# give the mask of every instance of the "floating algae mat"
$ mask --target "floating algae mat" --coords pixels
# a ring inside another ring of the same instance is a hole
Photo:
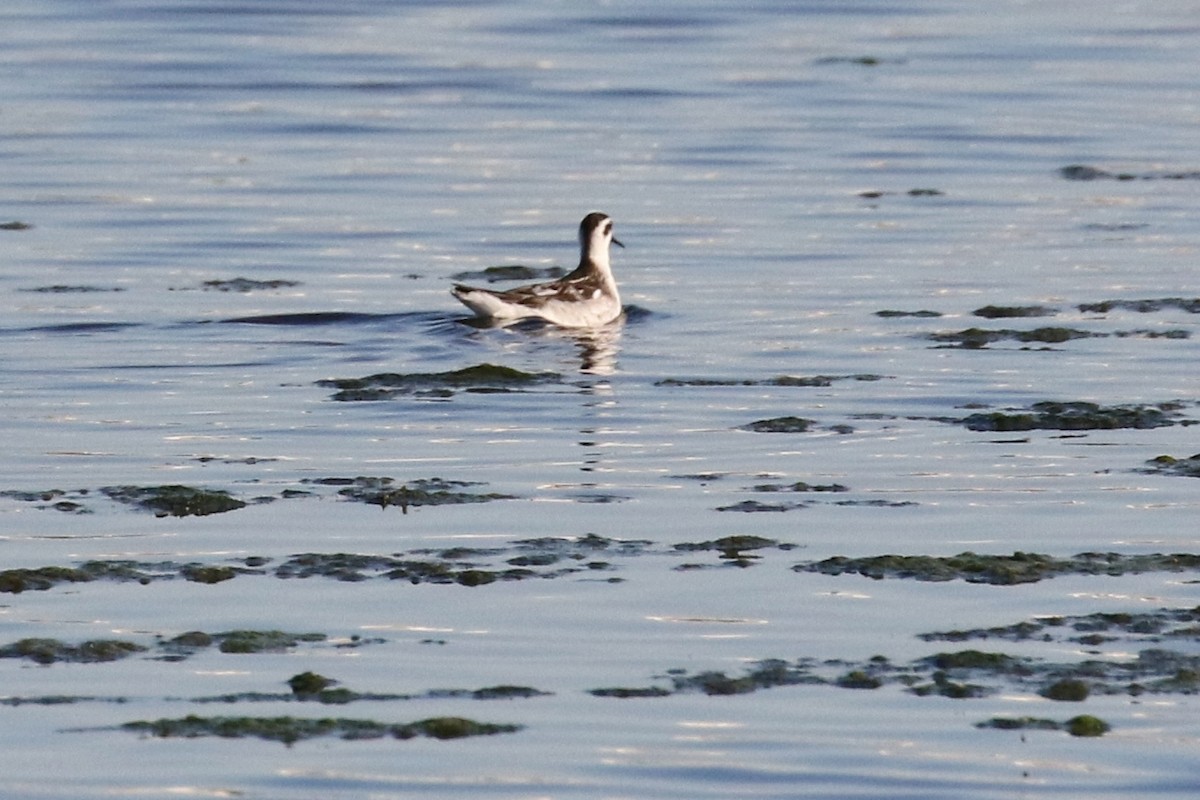
[[[1064,575],[1104,575],[1113,576],[1151,572],[1177,572],[1200,571],[1200,554],[1187,553],[1131,555],[1115,553],[1082,553],[1070,558],[1060,558],[1034,553],[1017,552],[1010,555],[990,555],[966,552],[950,557],[889,555],[853,558],[840,556],[793,566],[797,572],[818,572],[828,575],[857,574],[874,579],[897,578],[936,581],[962,580],[971,583],[1010,585],[1035,582]]]
[[[753,535],[733,535],[712,540],[688,541],[664,546],[645,540],[621,540],[589,535],[582,537],[549,537],[514,541],[503,546],[480,548],[415,549],[406,553],[385,554],[305,552],[277,560],[263,556],[249,556],[230,563],[106,561],[90,561],[71,567],[14,568],[0,571],[0,592],[46,591],[60,585],[105,581],[147,583],[180,579],[197,583],[220,583],[228,580],[273,577],[280,579],[326,578],[344,582],[375,580],[397,581],[411,585],[425,584],[476,587],[494,583],[542,579],[621,580],[613,574],[631,559],[646,556],[676,556],[715,553],[715,564],[748,566],[775,554],[796,550],[795,544]],[[964,552],[954,556],[902,555],[895,554],[861,557],[838,556],[795,564],[790,568],[797,573],[852,574],[877,579],[911,579],[930,582],[962,581],[998,585],[1032,583],[1067,575],[1096,575],[1117,576],[1126,574],[1200,572],[1200,553],[1123,554],[1112,552],[1088,552],[1065,558],[1023,551],[1005,555]],[[693,570],[705,565],[668,559],[664,563],[672,570]]]
[[[118,729],[160,738],[195,738],[211,736],[225,738],[254,738],[291,744],[304,740],[323,737],[335,737],[345,740],[370,740],[386,738],[405,740],[421,736],[437,739],[455,739],[515,732],[521,729],[520,725],[485,723],[459,717],[434,717],[410,723],[385,723],[369,719],[226,716],[208,717],[190,715],[182,718],[136,721],[123,724]]]
[[[1027,410],[979,412],[960,419],[946,419],[941,421],[957,423],[975,431],[1080,430],[1147,429],[1191,423],[1182,418],[1183,403],[1169,402],[1152,405],[1125,405],[1103,406],[1096,403],[1080,401],[1065,402],[1043,401],[1031,405]]]
[[[380,373],[358,378],[338,378],[318,381],[319,386],[338,389],[331,399],[339,401],[376,401],[392,399],[402,395],[442,398],[450,397],[457,391],[480,393],[499,393],[516,391],[541,384],[560,383],[563,376],[552,372],[532,373],[509,367],[485,363],[452,371],[429,373]]]
[[[939,344],[966,349],[982,349],[993,343],[1010,340],[1023,344],[1060,344],[1078,339],[1115,337],[1122,338],[1138,337],[1152,339],[1190,339],[1190,331],[1183,329],[1160,330],[1148,329],[1127,330],[1111,332],[1097,332],[1058,326],[1049,326],[1028,330],[968,328],[964,330],[932,333],[926,338]]]
[[[484,486],[483,482],[447,480],[437,477],[401,481],[385,476],[302,478],[294,488],[284,489],[276,495],[256,494],[246,499],[235,497],[228,491],[193,487],[184,485],[103,487],[94,492],[88,489],[70,490],[55,489],[36,491],[14,490],[0,491],[0,496],[32,504],[38,508],[78,514],[90,513],[98,495],[164,517],[204,516],[239,510],[249,505],[284,500],[297,500],[324,493],[346,500],[402,509],[406,514],[409,508],[486,502],[503,499],[513,499],[512,495],[475,491],[473,487]]]

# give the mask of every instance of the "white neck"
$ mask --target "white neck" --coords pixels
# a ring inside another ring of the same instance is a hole
[[[581,248],[580,268],[602,273],[608,281],[612,281],[610,261],[610,244],[608,238],[597,230],[589,239],[584,241]]]

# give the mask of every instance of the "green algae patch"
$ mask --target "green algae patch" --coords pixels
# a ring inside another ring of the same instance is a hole
[[[178,517],[211,515],[240,509],[246,506],[246,502],[232,497],[226,491],[201,489],[180,485],[164,485],[153,487],[119,486],[103,487],[99,490],[111,499],[152,511],[159,516],[173,516]]]
[[[379,506],[383,508],[396,507],[406,514],[409,507],[479,503],[505,499],[514,499],[512,495],[466,491],[469,487],[481,485],[477,482],[444,480],[440,478],[418,479],[398,485],[389,477],[360,477],[350,479],[326,479],[318,483],[337,485],[345,481],[349,484],[338,491],[339,496],[347,499]]]
[[[1038,694],[1048,699],[1061,702],[1081,702],[1087,699],[1090,693],[1090,687],[1086,682],[1076,679],[1064,679],[1055,682],[1043,688]]]
[[[754,485],[745,489],[750,492],[779,495],[810,494],[836,494],[850,492],[849,487],[839,484],[811,484],[802,481],[788,484],[776,483]],[[721,512],[738,512],[747,513],[770,512],[782,512],[806,508],[822,502],[814,499],[803,502],[785,500],[781,498],[769,503],[758,500],[748,500],[715,508]],[[879,499],[824,501],[825,504],[844,506],[865,506],[898,507],[917,505],[911,501],[890,501]]]
[[[392,734],[399,738],[411,738],[418,735],[422,735],[441,740],[455,739],[476,736],[515,732],[522,728],[518,725],[502,725],[483,723],[460,717],[435,717],[406,725]]]
[[[1109,300],[1078,305],[1079,311],[1086,313],[1095,313],[1106,314],[1115,310],[1131,311],[1137,313],[1153,313],[1170,309],[1176,309],[1193,314],[1200,313],[1200,298],[1169,297],[1165,298],[1130,300]]]
[[[1075,339],[1101,337],[1106,335],[1082,330],[1056,326],[1049,326],[1026,331],[1007,329],[985,329],[974,327],[958,331],[947,331],[928,334],[928,339],[942,345],[966,349],[981,349],[996,342],[1012,340],[1024,344],[1038,343],[1051,344],[1061,344]]]
[[[879,199],[891,195],[902,194],[909,197],[936,197],[944,195],[944,191],[934,188],[916,187],[902,192],[879,190],[867,190],[858,192],[857,196],[866,199]]]
[[[989,305],[973,310],[972,315],[989,319],[1004,318],[1023,318],[1052,316],[1058,313],[1058,309],[1050,307],[1036,305],[1028,306],[1002,306]]]
[[[83,569],[48,566],[34,569],[13,569],[0,571],[0,592],[16,594],[30,590],[45,591],[60,583],[67,582],[88,582],[95,578]]]
[[[190,700],[195,703],[282,702],[314,702],[326,705],[345,705],[356,702],[404,701],[424,700],[466,699],[484,701],[525,699],[546,696],[552,694],[527,686],[499,685],[474,689],[434,689],[416,694],[361,692],[338,686],[339,681],[310,671],[295,675],[287,681],[291,693],[248,692],[196,698]]]
[[[1023,669],[1022,661],[1002,653],[988,652],[976,650],[966,650],[950,653],[938,653],[923,660],[939,670],[948,671],[956,670],[960,671],[969,670],[1008,673]]]
[[[765,503],[753,500],[749,500],[730,505],[717,507],[716,510],[720,512],[730,512],[753,513],[771,512],[778,513],[808,507],[803,503]]]
[[[85,641],[77,645],[71,645],[56,639],[46,638],[26,638],[0,648],[0,658],[25,658],[44,665],[62,661],[72,663],[102,663],[120,660],[134,654],[146,651],[146,647],[132,642],[106,639]]]
[[[191,715],[175,719],[166,718],[150,721],[136,721],[123,724],[120,729],[160,738],[191,738],[210,737],[233,738],[254,738],[291,744],[304,740],[323,737],[335,737],[345,740],[369,740],[389,737],[402,740],[423,736],[443,740],[516,732],[523,726],[516,725],[485,723],[459,717],[434,717],[410,723],[384,723],[373,720],[342,718],[322,718],[225,716],[209,717]]]
[[[784,550],[792,549],[791,545],[782,544],[776,540],[766,538],[753,535],[731,535],[714,540],[692,543],[680,543],[673,546],[674,550],[681,552],[717,551],[722,559],[734,561],[747,561],[751,559],[759,558],[759,556],[748,555],[746,551],[778,548]]]
[[[1111,730],[1111,725],[1092,715],[1079,715],[1068,720],[1065,724],[1066,730],[1071,736],[1080,737],[1100,737]]]
[[[983,349],[991,344],[1004,341],[1014,341],[1024,345],[1043,344],[1049,345],[1060,344],[1077,339],[1094,338],[1105,338],[1188,339],[1192,335],[1189,330],[1180,328],[1167,330],[1148,329],[1121,330],[1109,332],[1096,332],[1057,326],[1048,326],[1029,330],[969,328],[959,331],[945,331],[928,334],[927,338],[943,347],[966,349]]]
[[[1112,576],[1153,572],[1179,572],[1200,570],[1200,554],[1153,554],[1128,556],[1116,553],[1082,553],[1070,558],[1057,558],[1047,555],[1017,551],[1011,555],[984,555],[967,552],[947,557],[890,555],[856,558],[837,556],[815,562],[806,562],[792,567],[797,572],[816,572],[828,575],[857,574],[874,579],[897,578],[936,582],[956,580],[997,585],[1011,585],[1034,582],[1067,574]]]
[[[969,552],[950,557],[887,555],[861,558],[833,557],[820,561],[798,565],[794,568],[798,571],[817,572],[828,575],[857,574],[877,580],[888,578],[910,578],[925,581],[946,581],[959,579],[977,583],[988,583],[1006,585],[1035,582],[1048,576],[1055,566],[1055,559],[1034,554],[1015,553],[1011,556],[982,556]]]
[[[1119,639],[1155,643],[1166,640],[1196,638],[1200,633],[1200,606],[1188,608],[1168,608],[1133,613],[1119,612],[1100,612],[1086,615],[1043,617],[1026,620],[1004,626],[923,633],[918,638],[927,641],[948,641],[955,642],[996,639],[1014,641],[1070,642],[1094,646]]]
[[[1064,731],[1075,737],[1100,737],[1111,730],[1111,726],[1106,722],[1092,715],[1080,715],[1060,723],[1054,720],[1026,716],[1014,718],[997,717],[976,724],[976,728],[1004,730],[1033,730]]]
[[[975,727],[981,729],[1008,730],[1032,730],[1055,731],[1062,730],[1063,724],[1054,720],[1029,716],[1020,717],[995,717],[982,722],[976,723]]]
[[[816,424],[815,420],[792,416],[757,420],[740,427],[743,430],[762,433],[801,433],[808,432],[811,426]]]
[[[214,584],[230,580],[237,576],[238,571],[228,566],[210,566],[194,564],[188,564],[180,568],[180,575],[188,581],[207,584]]]
[[[194,563],[184,564],[175,564],[168,562],[149,563],[124,560],[112,561],[100,561],[92,560],[75,567],[48,566],[30,569],[16,569],[0,571],[0,592],[17,593],[30,590],[45,591],[61,583],[81,583],[102,580],[121,582],[135,582],[145,585],[157,580],[182,577],[190,581],[205,583],[221,582],[240,574],[259,574],[259,570],[221,566],[208,566]]]
[[[853,689],[878,689],[883,685],[883,681],[880,679],[863,670],[852,670],[837,678],[835,682],[840,688]]]
[[[672,670],[669,676],[674,692],[699,692],[709,695],[726,695],[743,694],[776,687],[826,683],[826,681],[813,673],[811,661],[790,663],[781,659],[767,659],[755,663],[745,674],[738,676],[729,676],[720,671],[705,671],[689,675],[684,670]]]
[[[240,277],[232,279],[212,280],[205,281],[201,284],[201,288],[207,291],[213,291],[247,293],[254,291],[271,290],[296,287],[302,285],[296,281],[279,279],[267,280],[256,280]]]
[[[156,657],[162,660],[172,662],[182,661],[200,651],[209,648],[215,643],[215,639],[208,633],[196,630],[197,631],[188,631],[169,639],[163,639],[159,636],[158,645],[161,654]]]
[[[1168,455],[1161,455],[1146,462],[1144,467],[1139,471],[1149,474],[1161,474],[1188,477],[1200,478],[1200,453],[1187,457],[1176,457]]]
[[[402,395],[414,395],[440,398],[449,397],[456,391],[483,393],[507,392],[541,384],[562,382],[562,375],[553,372],[531,373],[508,367],[487,363],[452,371],[433,373],[381,373],[359,378],[319,380],[316,385],[337,390],[331,399],[338,401],[375,401],[392,399]]]
[[[653,687],[610,687],[591,689],[587,693],[597,697],[602,697],[623,699],[638,698],[651,698],[666,697],[672,694],[671,690],[661,687],[651,686]]]
[[[127,702],[126,698],[116,697],[101,697],[86,695],[44,695],[28,697],[17,697],[11,696],[0,698],[0,705],[11,707],[18,707],[24,705],[50,706],[67,705],[89,702],[101,702],[122,703]]]
[[[1149,429],[1188,423],[1180,419],[1181,403],[1169,402],[1152,405],[1125,405],[1103,406],[1095,403],[1078,401],[1070,402],[1043,401],[1035,403],[1026,410],[976,413],[957,420],[943,420],[959,423],[972,430],[1004,432],[1036,430],[1080,430]]]
[[[939,696],[951,699],[972,699],[987,696],[996,690],[982,685],[952,680],[947,672],[939,670],[933,674],[930,682],[922,684],[914,682],[909,688],[909,692],[919,697],[932,696]]]
[[[289,679],[287,683],[297,697],[305,697],[317,695],[337,683],[337,681],[310,671],[298,674]]]
[[[555,280],[564,276],[566,272],[560,267],[536,268],[523,265],[500,265],[486,268],[482,270],[460,272],[450,276],[453,281],[484,281],[491,283],[510,281],[540,281]]]
[[[873,67],[888,64],[901,64],[905,63],[904,59],[894,59],[872,56],[829,56],[816,59],[814,63],[820,65],[851,65]],[[869,192],[862,193],[863,196],[873,194]]]
[[[1200,171],[1187,170],[1179,171],[1114,172],[1089,165],[1074,164],[1059,168],[1059,174],[1063,179],[1076,181],[1113,180],[1122,181],[1149,180],[1200,180]]]
[[[871,382],[884,380],[886,376],[875,374],[851,374],[849,375],[833,375],[799,376],[782,375],[764,379],[721,379],[699,378],[667,378],[655,382],[654,386],[669,387],[706,387],[751,386],[802,387],[828,387],[839,381],[850,381]]]
[[[306,553],[293,556],[276,569],[276,576],[282,578],[308,578],[316,576],[327,577],[346,582],[358,582],[381,576],[394,580],[400,579],[415,583],[452,583],[456,574],[455,568],[450,563],[403,559],[394,557],[362,554],[335,553],[331,554]]]
[[[236,630],[212,635],[212,638],[219,643],[219,649],[222,653],[241,654],[268,652],[281,652],[292,648],[303,642],[324,642],[328,637],[322,633],[291,633],[275,630],[266,631]]]
[[[789,484],[758,484],[750,487],[749,491],[765,493],[781,492],[804,493],[840,493],[849,491],[849,487],[839,484],[811,484],[801,481]]]
[[[512,499],[511,495],[474,491],[473,487],[484,485],[477,482],[447,480],[436,477],[399,482],[390,477],[360,476],[356,477],[334,477],[301,480],[304,488],[286,488],[277,495],[256,496],[249,502],[260,503],[318,496],[335,491],[341,498],[374,504],[386,508],[394,506],[406,511],[410,507],[484,502],[501,499]],[[0,496],[34,504],[38,509],[50,509],[79,514],[92,512],[85,504],[101,497],[141,510],[151,511],[159,516],[200,516],[237,510],[249,504],[225,491],[177,485],[147,487],[131,486],[103,487],[96,491],[85,489],[67,491],[59,489],[36,491],[10,490],[0,492]]]
[[[101,293],[119,293],[126,290],[120,287],[102,287],[87,285],[73,285],[55,284],[51,285],[18,289],[17,291],[23,292],[45,294],[78,294]]]
[[[18,501],[32,503],[39,509],[53,509],[64,513],[81,514],[92,513],[79,501],[82,496],[87,495],[86,491],[72,493],[69,497],[67,492],[60,489],[53,489],[41,491],[32,491],[10,490],[0,491],[0,496]]]
[[[528,686],[502,684],[473,690],[453,689],[430,690],[421,697],[434,699],[457,698],[464,698],[484,701],[497,700],[527,699],[537,697],[550,696],[552,693],[539,690]]]

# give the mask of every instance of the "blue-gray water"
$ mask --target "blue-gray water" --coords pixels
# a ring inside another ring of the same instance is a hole
[[[629,3],[479,2],[15,2],[0,9],[0,224],[0,291],[0,571],[130,561],[161,579],[69,581],[0,595],[0,649],[31,639],[131,641],[148,649],[105,664],[0,658],[0,770],[5,798],[175,797],[842,798],[1193,797],[1199,780],[1194,666],[1179,668],[1174,691],[1094,691],[1082,704],[1043,699],[1037,680],[984,672],[949,678],[985,687],[977,697],[920,696],[890,673],[876,690],[843,688],[838,676],[970,648],[1052,663],[1131,663],[1148,648],[1198,655],[1195,631],[1157,638],[1120,631],[1082,642],[1070,620],[1195,608],[1196,571],[1071,575],[1011,586],[796,572],[793,566],[835,556],[1196,553],[1200,479],[1142,471],[1150,459],[1200,452],[1193,426],[982,432],[953,422],[977,411],[1026,412],[1043,400],[1143,408],[1178,401],[1173,423],[1200,417],[1195,304],[1086,306],[1104,301],[1195,297],[1200,185],[1196,144],[1200,22],[1193,3],[868,2]],[[629,318],[592,338],[538,329],[473,329],[446,290],[455,275],[497,265],[573,266],[577,221],[592,209],[610,213],[627,248],[613,255]],[[190,715],[411,720],[448,716],[523,726],[518,732],[452,740],[151,738],[114,726]],[[521,541],[542,537],[535,576],[474,586],[388,579],[280,578],[272,570],[300,553],[425,557],[461,546],[483,573],[529,566]],[[372,402],[338,402],[323,379],[451,371],[486,363],[559,377],[504,393],[437,386]],[[472,481],[464,490],[514,499],[400,510],[349,501],[325,478]],[[663,697],[597,697],[593,689],[667,687],[682,674],[747,675],[766,659],[812,664],[825,679],[722,695],[681,689]],[[209,516],[159,517],[106,497],[103,487],[173,484],[227,491],[249,506]],[[254,655],[201,650],[173,660],[161,644],[183,632],[320,632],[330,638]],[[356,691],[416,697],[335,705],[262,698],[309,670]],[[1113,727],[1101,738],[976,728],[991,717],[1064,720],[1092,714]],[[1060,618],[1035,638],[929,642],[920,635]],[[245,567],[250,557],[261,571],[212,584],[183,578],[180,565]],[[729,558],[696,544],[749,535],[782,543]],[[1019,332],[973,348],[929,337],[974,328]],[[434,692],[508,685],[545,693],[496,701]],[[753,433],[744,425],[787,415],[813,420],[805,433]],[[1049,308],[1045,317],[987,319],[971,313],[987,304]],[[803,482],[844,492],[762,492]],[[780,386],[777,376],[833,379]]]

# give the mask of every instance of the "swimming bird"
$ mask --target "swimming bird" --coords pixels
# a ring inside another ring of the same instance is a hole
[[[613,221],[606,213],[592,212],[583,218],[579,228],[581,255],[579,266],[561,279],[503,291],[495,291],[456,284],[450,292],[480,318],[504,322],[528,318],[539,318],[560,326],[577,328],[601,326],[616,319],[623,312],[618,290],[611,270],[609,257],[610,243],[625,247],[613,234]]]

